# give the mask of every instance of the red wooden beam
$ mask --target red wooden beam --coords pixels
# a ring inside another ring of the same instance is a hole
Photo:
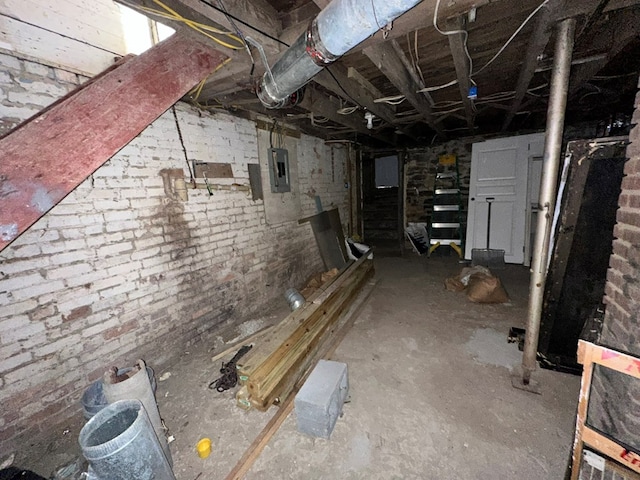
[[[138,56],[122,62],[41,112],[0,139],[0,251],[9,244],[177,101],[228,57],[205,43],[178,32],[171,37]]]

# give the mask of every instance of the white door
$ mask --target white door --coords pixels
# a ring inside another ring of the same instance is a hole
[[[474,248],[488,248],[505,250],[505,261],[509,263],[522,264],[524,260],[525,237],[527,229],[526,221],[528,208],[527,202],[529,157],[543,154],[538,151],[544,144],[544,133],[491,140],[473,145],[465,250],[465,259],[471,259],[471,253]],[[487,246],[488,213],[489,203],[486,199],[491,199],[491,223],[489,231],[490,243]]]

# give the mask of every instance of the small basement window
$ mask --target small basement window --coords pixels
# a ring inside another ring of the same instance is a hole
[[[289,165],[288,152],[286,149],[278,148],[269,148],[269,168],[271,184],[271,192],[277,193],[291,192]]]

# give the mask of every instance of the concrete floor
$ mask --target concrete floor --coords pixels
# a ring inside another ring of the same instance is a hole
[[[366,307],[332,358],[349,364],[350,397],[329,441],[309,438],[296,431],[294,412],[284,423],[247,475],[247,480],[310,479],[563,479],[569,457],[580,378],[540,369],[536,376],[543,388],[540,396],[511,388],[510,370],[521,362],[521,353],[505,340],[510,326],[523,326],[526,314],[528,269],[512,266],[499,273],[512,299],[506,305],[479,305],[470,303],[463,294],[445,291],[442,280],[460,270],[456,257],[422,258],[410,253],[403,257],[376,257],[378,284]],[[168,379],[159,383],[157,395],[162,416],[176,439],[171,446],[177,480],[223,479],[275,411],[274,407],[267,413],[242,411],[235,406],[233,392],[218,393],[207,388],[220,366],[211,362],[212,353],[204,345],[183,355]],[[197,457],[194,447],[200,437],[211,437],[214,451],[205,461]],[[49,445],[50,457],[61,462],[60,449],[71,443],[62,441],[52,449]],[[73,426],[69,437],[78,434]],[[44,459],[31,459],[41,465]]]

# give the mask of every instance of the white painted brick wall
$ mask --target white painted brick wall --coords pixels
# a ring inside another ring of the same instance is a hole
[[[15,447],[19,437],[39,434],[44,417],[62,420],[78,411],[81,392],[111,364],[131,362],[142,355],[152,366],[171,361],[191,342],[214,335],[222,326],[243,321],[281,298],[286,287],[301,286],[305,278],[323,268],[309,225],[298,225],[296,221],[267,226],[262,202],[243,192],[188,190],[189,201],[179,203],[166,197],[159,170],[179,167],[189,176],[173,115],[169,110],[0,254],[0,422],[0,452]],[[247,163],[258,163],[256,127],[252,122],[222,113],[200,113],[181,103],[176,109],[189,159],[232,163],[234,179],[220,179],[220,183],[248,183]],[[0,129],[7,130],[36,112],[40,106],[75,87],[76,75],[0,55],[0,117]],[[298,143],[298,164],[303,216],[315,213],[314,195],[321,195],[324,207],[338,206],[345,221],[348,191],[344,187],[345,151],[334,147],[333,176],[330,149],[320,140],[303,134]]]

